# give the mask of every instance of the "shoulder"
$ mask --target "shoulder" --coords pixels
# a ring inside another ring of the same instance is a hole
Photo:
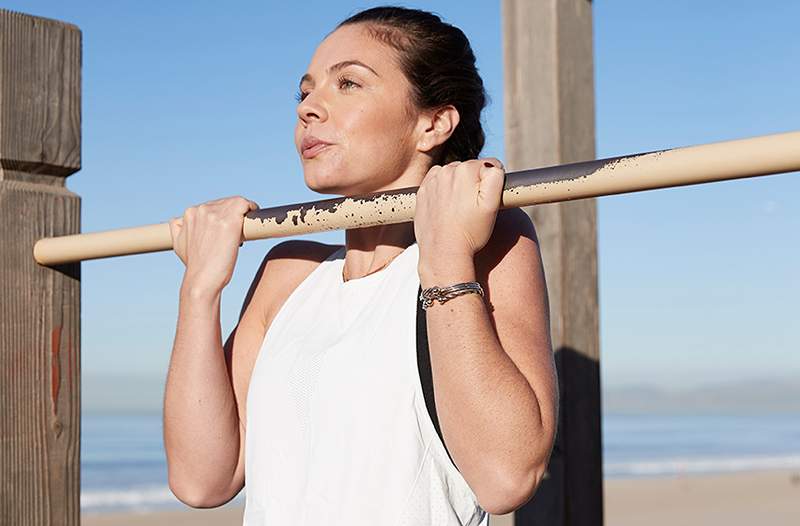
[[[266,264],[273,266],[288,266],[288,263],[295,264],[316,266],[323,261],[337,250],[341,248],[341,245],[332,245],[309,240],[298,240],[294,239],[280,242],[269,250],[264,259]]]
[[[491,239],[496,243],[499,239],[516,240],[520,237],[524,237],[529,239],[534,242],[537,242],[535,228],[533,223],[529,215],[519,208],[511,208],[498,211],[493,234]]]
[[[503,271],[508,272],[524,271],[541,266],[538,238],[531,218],[522,210],[518,208],[511,208],[498,211],[492,235],[486,245],[475,256],[476,271],[480,277],[488,278],[490,274]],[[517,279],[527,279],[523,275]]]
[[[516,319],[520,310],[547,310],[547,295],[544,271],[537,235],[531,218],[520,208],[499,210],[492,235],[486,246],[481,249],[474,257],[476,279],[484,289],[486,299],[493,322],[497,323],[503,318]]]
[[[283,294],[287,296],[319,265],[337,250],[341,248],[341,245],[333,245],[307,240],[288,240],[277,244],[267,253],[264,259],[264,275],[271,281],[270,286],[277,291],[279,296]]]
[[[259,310],[263,324],[267,324],[272,314],[277,310],[300,283],[318,266],[337,250],[341,248],[341,245],[332,245],[309,240],[296,240],[292,239],[281,242],[272,247],[264,257],[245,301],[243,312],[251,301],[256,301],[259,305]]]

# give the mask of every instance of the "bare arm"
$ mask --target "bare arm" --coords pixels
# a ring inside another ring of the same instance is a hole
[[[442,435],[456,464],[485,510],[500,515],[519,508],[532,496],[544,475],[556,432],[558,391],[551,347],[546,286],[535,230],[529,217],[519,209],[500,210],[505,170],[498,159],[489,158],[432,166],[418,189],[414,225],[420,250],[419,272],[422,288],[476,280],[484,287],[489,304],[476,294],[467,294],[429,308],[426,314],[432,373]]]
[[[241,447],[238,413],[221,343],[219,313],[221,296],[193,290],[184,283],[181,289],[179,313],[174,344],[166,383],[164,403],[164,440],[168,466],[170,487],[177,497],[189,506],[208,507],[219,505],[221,499],[227,500],[241,489],[243,477],[236,477]]]
[[[245,482],[246,402],[252,371],[267,329],[278,310],[296,287],[332,250],[330,246],[309,241],[287,240],[273,247],[265,257],[247,293],[238,323],[223,346],[220,342],[219,294],[208,296],[185,280],[181,290],[181,300],[175,342],[168,375],[164,412],[164,436],[168,462],[170,487],[175,495],[189,506],[207,508],[222,505],[239,493]]]
[[[222,290],[229,281],[235,264],[244,213],[255,204],[240,198],[230,198],[187,210],[182,220],[172,220],[171,227],[175,251],[187,267],[181,287],[178,319],[164,395],[164,441],[167,458],[170,488],[181,501],[193,507],[211,507],[220,505],[234,497],[243,486],[243,427],[237,402],[244,394],[235,390],[230,370],[234,354],[245,356],[255,354],[259,341],[263,338],[264,326],[260,302],[252,300],[263,271],[263,265],[253,282],[237,326],[223,349],[220,322],[220,301]]]
[[[437,303],[427,310],[426,317],[437,408],[443,436],[455,462],[478,497],[483,508],[493,514],[505,514],[517,509],[530,499],[542,479],[554,441],[557,412],[557,384],[549,334],[547,294],[536,235],[530,220],[521,210],[503,210],[498,216],[496,233],[484,250],[476,255],[475,260],[450,258],[445,267],[434,260],[420,260],[422,287],[478,280],[485,290],[490,304],[476,294],[468,294],[441,305]]]

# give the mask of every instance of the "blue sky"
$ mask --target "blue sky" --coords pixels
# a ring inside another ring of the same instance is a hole
[[[240,193],[266,206],[324,198],[305,187],[292,139],[296,86],[317,44],[338,21],[373,2],[236,2],[222,10],[220,2],[57,2],[53,0],[4,1],[5,8],[72,22],[83,30],[83,169],[68,179],[68,187],[81,196],[84,232],[166,221],[194,203]],[[601,198],[598,203],[602,373],[606,386],[640,383],[679,387],[756,377],[800,377],[800,329],[796,323],[800,293],[797,201],[800,179],[793,174]],[[800,4],[794,2],[729,2],[641,1],[594,2],[594,19],[597,156],[602,157],[800,129],[800,41],[797,37]],[[144,374],[165,376],[174,333],[182,265],[172,252],[85,262],[83,266],[82,329],[82,371],[88,375]],[[472,42],[492,102],[483,115],[489,140],[483,154],[503,157],[503,111],[500,3],[441,1],[404,3],[434,11],[463,29]],[[223,296],[223,332],[233,328],[243,296],[264,253],[279,240],[248,243],[242,249],[234,277]],[[303,236],[334,244],[343,240],[342,231]]]

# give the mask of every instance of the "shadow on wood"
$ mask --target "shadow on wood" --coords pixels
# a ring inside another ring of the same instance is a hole
[[[599,362],[586,357],[572,348],[563,347],[556,350],[555,357],[558,371],[560,395],[559,421],[556,439],[546,476],[531,500],[515,513],[515,526],[534,526],[554,524],[565,525],[602,525],[603,512],[601,440],[596,437],[601,436],[600,397],[592,395],[599,392]],[[564,369],[570,369],[570,375],[563,374]],[[563,410],[566,405],[571,406],[571,411]]]

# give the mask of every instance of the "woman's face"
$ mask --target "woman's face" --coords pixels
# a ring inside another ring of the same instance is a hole
[[[400,69],[394,50],[371,36],[362,24],[342,26],[327,37],[318,47],[300,84],[301,102],[297,106],[298,120],[295,131],[295,141],[304,170],[305,181],[309,188],[322,193],[345,195],[356,195],[418,184],[424,173],[417,173],[423,155],[416,149],[418,138],[418,114],[410,100],[410,84]]]

